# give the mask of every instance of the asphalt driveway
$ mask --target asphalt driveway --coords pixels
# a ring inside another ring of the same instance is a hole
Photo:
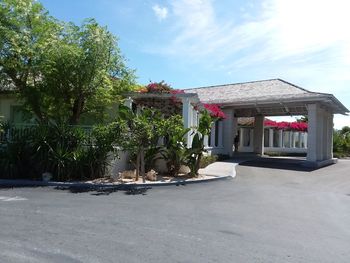
[[[338,164],[310,172],[306,172],[247,166],[237,166],[237,178],[229,180],[182,186],[156,187],[151,189],[132,192],[118,191],[80,191],[65,189],[56,189],[52,187],[0,189],[0,262],[188,262],[343,262],[350,263],[350,161],[340,161]]]

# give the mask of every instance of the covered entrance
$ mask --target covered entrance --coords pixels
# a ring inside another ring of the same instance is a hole
[[[308,118],[308,134],[306,143],[307,149],[306,165],[314,167],[320,167],[336,162],[333,158],[333,114],[347,114],[349,111],[340,101],[331,94],[320,93],[312,92],[280,79],[267,80],[242,83],[198,88],[185,90],[186,93],[196,93],[202,103],[219,104],[227,116],[225,120],[217,123],[214,127],[209,146],[210,151],[217,154],[224,154],[233,155],[234,141],[238,131],[237,117],[255,117],[254,132],[252,135],[252,151],[258,155],[264,155],[265,150],[264,139],[264,120],[265,116],[287,116],[306,115]]]

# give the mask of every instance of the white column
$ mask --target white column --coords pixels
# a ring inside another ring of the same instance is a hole
[[[304,148],[307,148],[308,146],[308,132],[305,132],[303,138],[304,144]]]
[[[296,132],[292,131],[291,132],[292,136],[292,140],[291,143],[292,141],[291,146],[293,148],[295,148],[296,144],[295,140],[296,138]]]
[[[293,147],[292,143],[293,139],[293,132],[291,131],[289,131],[289,142],[288,147],[291,148]]]
[[[333,130],[334,124],[333,120],[334,116],[333,113],[330,113],[330,117],[329,122],[330,120],[330,125],[329,130],[330,128],[330,134],[329,138],[330,146],[329,145],[330,151],[330,158],[331,158],[335,157],[333,155]]]
[[[283,130],[279,130],[279,134],[278,147],[283,148],[284,147],[283,142]]]
[[[244,129],[242,128],[240,128],[240,133],[239,144],[239,148],[245,147],[244,146]]]
[[[328,113],[317,104],[308,104],[308,113],[309,117],[308,126],[308,149],[307,160],[311,162],[315,162],[330,159],[327,155],[328,148],[331,148],[328,133],[327,117]]]
[[[216,147],[215,143],[216,131],[216,122],[214,122],[211,128],[210,141],[210,147]]]
[[[132,109],[132,105],[133,101],[131,98],[132,97],[128,97],[126,100],[125,98],[124,105],[130,109]]]
[[[317,151],[319,150],[319,146],[317,143],[317,123],[318,111],[317,113],[318,106],[315,104],[309,104],[308,106],[307,104],[308,114],[308,140],[307,161],[312,162],[316,162],[317,160]]]
[[[298,132],[298,146],[296,147],[301,148],[302,148],[302,140],[303,136],[302,135],[303,133],[302,132]]]
[[[198,112],[195,110],[194,109],[192,105],[191,104],[192,118],[192,125],[194,126],[198,126]]]
[[[325,160],[326,142],[327,144],[326,139],[327,136],[325,127],[326,125],[325,113],[323,109],[322,108],[318,108],[318,118],[317,122],[318,126],[317,143],[320,144],[320,149],[317,153],[318,158],[316,159],[319,160]]]
[[[324,140],[323,145],[324,143],[323,152],[323,159],[330,159],[329,148],[329,129],[328,131],[329,123],[329,115],[327,111],[324,111],[324,123],[323,128]]]
[[[192,107],[190,101],[190,99],[185,97],[186,98],[182,98],[182,102],[183,106],[182,113],[184,125],[185,128],[191,128],[192,124]],[[187,144],[187,147],[190,148],[191,146],[192,141],[191,140],[191,131],[185,135],[185,139]]]
[[[327,159],[332,159],[333,157],[333,115],[331,112],[327,112],[327,144],[326,153]]]
[[[249,136],[250,140],[249,147],[251,150],[251,152],[254,152],[254,129],[252,129],[254,128],[250,129],[250,134]]]
[[[218,147],[223,147],[223,123],[224,122],[220,121],[218,123]]]
[[[233,153],[234,135],[235,137],[234,130],[234,109],[223,109],[224,114],[225,112],[226,117],[227,118],[223,120],[223,139],[224,153],[229,155],[230,156],[234,155],[233,154]]]
[[[273,147],[274,134],[274,130],[271,128],[269,128],[269,147],[273,148],[271,147]]]
[[[257,116],[255,117],[254,134],[254,145],[253,147],[254,153],[261,155],[265,154],[264,153],[264,116]]]
[[[205,148],[209,147],[208,142],[209,140],[208,135],[205,135],[204,138],[204,146]]]
[[[136,114],[139,115],[141,114],[141,106],[139,105],[137,105],[136,110]]]

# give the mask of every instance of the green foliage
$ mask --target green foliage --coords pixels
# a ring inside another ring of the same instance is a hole
[[[203,154],[204,150],[205,152],[204,145],[204,136],[209,135],[213,124],[216,119],[216,118],[212,117],[208,111],[204,109],[201,113],[201,114],[198,127],[194,134],[191,147],[188,151],[188,156],[187,165],[190,167],[192,176],[198,176],[198,172]]]
[[[206,155],[201,158],[200,164],[200,168],[204,168],[213,163],[217,161],[218,161],[219,157],[216,155]]]
[[[121,105],[119,108],[117,123],[118,122],[119,127],[122,127],[122,139],[120,143],[121,147],[137,158],[134,162],[136,170],[136,181],[140,173],[145,182],[146,157],[148,159],[148,163],[152,162],[156,155],[156,147],[161,134],[161,119],[162,121],[161,112],[148,108],[141,110],[137,114],[131,111],[128,107]]]
[[[31,128],[30,132],[22,133],[22,136],[18,136],[15,141],[8,140],[1,145],[0,155],[1,159],[0,168],[0,173],[3,178],[11,178],[40,179],[43,172],[50,172],[55,180],[81,180],[98,178],[105,174],[108,163],[108,157],[112,154],[116,155],[117,153],[114,146],[120,135],[120,130],[116,123],[112,123],[106,126],[94,127],[90,134],[80,128],[49,122],[51,123],[38,125]]]
[[[4,130],[5,124],[3,120],[3,116],[0,116],[0,134],[4,132]]]
[[[147,92],[150,93],[162,93],[169,94],[173,90],[172,87],[163,80],[160,82],[154,82],[149,84],[145,87]]]
[[[133,88],[134,76],[133,72],[126,67],[125,61],[118,47],[116,38],[104,27],[99,26],[93,19],[87,20],[79,27],[71,23],[65,23],[58,21],[50,16],[39,2],[32,0],[2,0],[0,4],[0,83],[6,83],[16,90],[29,110],[42,122],[52,119],[58,122],[67,122],[77,125],[82,115],[87,114],[93,115],[102,121],[104,116],[100,112],[105,112],[106,107],[110,106],[112,101],[119,101],[121,92],[128,91]]]
[[[2,0],[0,4],[0,82],[14,87],[19,93],[27,98],[25,101],[38,118],[43,118],[42,113],[42,103],[39,88],[35,85],[40,81],[41,75],[41,70],[44,64],[44,55],[51,49],[55,47],[58,39],[57,37],[61,29],[61,25],[56,20],[49,16],[40,3],[30,0]]]
[[[300,118],[296,118],[296,121],[299,122],[306,122],[307,124],[308,120],[308,116],[306,115],[301,116]]]
[[[191,130],[187,128],[184,128],[183,123],[182,117],[179,115],[175,115],[168,118],[163,121],[162,126],[163,129],[161,134],[164,136],[164,140],[165,142],[163,146],[163,150],[161,152],[163,158],[166,162],[168,171],[171,176],[175,176],[178,175],[181,165],[186,163],[188,157],[188,153],[185,141],[185,135]]]
[[[44,72],[44,82],[46,94],[46,101],[49,106],[50,116],[55,116],[56,109],[61,108],[61,121],[68,115],[70,124],[77,124],[82,114],[87,112],[102,119],[99,113],[106,111],[104,105],[111,105],[111,101],[118,101],[122,92],[127,91],[131,88],[133,80],[132,72],[126,68],[115,38],[106,28],[101,27],[93,20],[86,20],[81,27],[71,24],[66,25],[63,33],[63,37],[58,44],[58,48],[53,49],[48,52]]]
[[[346,126],[339,130],[334,130],[333,137],[333,148],[334,156],[337,157],[343,157],[350,156],[350,127]]]

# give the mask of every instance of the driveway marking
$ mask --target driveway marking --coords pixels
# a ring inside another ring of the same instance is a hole
[[[29,199],[22,197],[18,196],[12,197],[4,196],[0,196],[0,201],[6,201],[4,202],[15,201],[24,201]]]

